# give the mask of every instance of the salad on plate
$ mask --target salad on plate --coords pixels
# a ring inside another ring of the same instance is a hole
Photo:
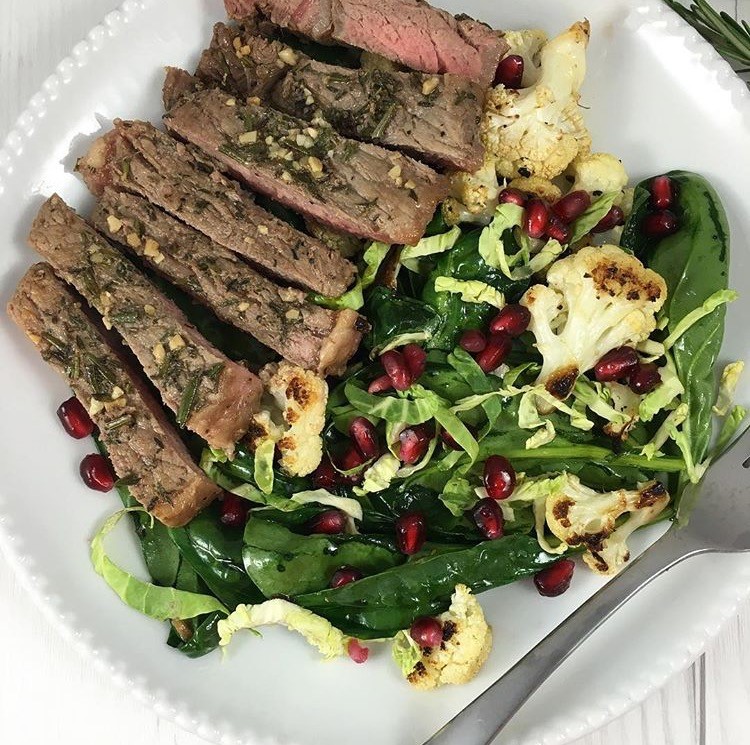
[[[580,101],[591,27],[582,20],[551,39],[541,30],[502,31],[414,0],[319,0],[225,0],[231,22],[218,22],[195,71],[167,68],[163,125],[119,119],[92,143],[75,168],[98,202],[86,218],[53,194],[35,218],[28,241],[45,261],[28,269],[9,304],[9,314],[74,391],[57,412],[68,435],[93,438],[98,450],[81,461],[81,478],[92,489],[118,492],[124,506],[101,526],[90,545],[93,568],[130,608],[169,624],[168,645],[195,658],[273,624],[301,634],[324,657],[366,662],[371,650],[389,645],[398,673],[420,690],[469,681],[489,655],[494,637],[477,595],[515,581],[529,581],[546,598],[566,592],[578,570],[613,576],[629,562],[631,534],[654,522],[687,518],[690,492],[732,439],[747,412],[733,401],[743,362],[716,370],[728,302],[729,231],[719,195],[702,175],[680,170],[654,175],[634,185],[617,155],[595,151]],[[105,538],[125,516],[136,532],[150,578],[145,580],[111,560]]]

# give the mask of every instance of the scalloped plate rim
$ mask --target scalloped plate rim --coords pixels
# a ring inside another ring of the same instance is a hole
[[[107,647],[94,648],[88,641],[90,634],[86,629],[75,629],[70,622],[74,610],[63,607],[60,596],[54,598],[39,589],[46,584],[43,574],[34,571],[35,562],[32,556],[17,547],[18,539],[13,535],[11,518],[3,510],[5,500],[0,493],[0,552],[12,568],[21,585],[50,624],[85,660],[93,663],[96,670],[107,674],[117,686],[188,732],[224,745],[246,742],[226,733],[208,715],[194,711],[189,713],[184,705],[165,701],[164,692],[148,690],[128,675],[126,663],[114,659]],[[651,672],[646,681],[641,680],[636,693],[620,691],[601,696],[601,700],[584,708],[587,713],[575,713],[564,722],[550,721],[546,734],[531,733],[520,745],[562,745],[591,732],[625,713],[642,702],[651,693],[661,687],[672,677],[689,666],[736,613],[740,603],[750,595],[750,562],[737,575],[747,581],[725,589],[721,610],[704,622],[702,631],[685,637],[682,654],[662,663],[660,673]],[[11,173],[20,145],[33,135],[33,122],[48,101],[56,99],[57,91],[70,80],[74,70],[87,64],[78,61],[91,51],[91,42],[99,43],[107,34],[113,35],[117,26],[132,20],[156,0],[125,0],[118,8],[110,13],[86,35],[56,67],[19,116],[0,149],[0,197],[5,192],[2,171]],[[632,11],[629,22],[639,13],[642,23],[652,20],[671,28],[674,36],[679,36],[690,50],[700,55],[704,63],[712,68],[718,85],[735,99],[734,105],[750,120],[750,92],[728,63],[693,29],[658,0],[630,0]],[[293,745],[291,741],[267,737],[254,742],[275,745]]]

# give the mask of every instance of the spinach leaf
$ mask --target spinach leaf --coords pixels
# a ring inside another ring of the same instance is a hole
[[[446,292],[436,292],[434,285],[436,277],[450,277],[460,280],[478,280],[484,282],[504,294],[508,302],[515,302],[529,286],[529,280],[514,281],[508,278],[498,270],[488,265],[479,253],[479,238],[482,230],[475,230],[463,235],[451,250],[441,256],[426,282],[422,298],[436,310],[440,319],[440,324],[428,346],[440,349],[451,350],[455,347],[458,337],[463,330],[483,328],[497,309],[486,303],[477,304],[464,302],[459,295]]]
[[[467,543],[476,543],[481,539],[475,527],[466,517],[453,515],[440,500],[438,493],[417,483],[407,480],[392,485],[383,491],[370,494],[362,498],[364,513],[360,527],[363,532],[371,532],[392,535],[395,523],[400,516],[413,512],[420,512],[426,516],[428,539],[439,542]],[[445,473],[445,479],[449,477],[451,473]]]
[[[229,528],[220,524],[216,507],[212,506],[197,516],[186,527],[169,529],[169,534],[185,560],[205,583],[212,593],[231,609],[242,603],[252,603],[261,601],[263,597],[258,589],[246,575],[242,560],[242,530]]]
[[[366,575],[375,574],[403,562],[406,558],[397,551],[394,542],[362,535],[312,536],[297,535],[281,525],[251,516],[246,526],[244,534],[243,560],[246,572],[267,599],[281,595],[291,596],[316,591],[327,587],[335,571],[344,566],[355,566]]]
[[[668,296],[663,313],[669,319],[667,330],[671,333],[686,315],[699,307],[714,293],[727,288],[729,265],[729,230],[727,218],[717,193],[705,178],[695,173],[675,171],[668,174],[676,186],[680,229],[674,234],[661,240],[646,237],[640,226],[650,208],[649,179],[638,185],[632,214],[623,232],[623,244],[666,280]],[[725,306],[721,305],[688,329],[671,348],[678,375],[685,389],[682,399],[689,407],[689,415],[682,427],[688,442],[693,462],[697,465],[705,459],[712,434],[712,408],[715,396],[715,365],[723,339]]]
[[[216,612],[188,622],[192,632],[190,639],[186,641],[182,640],[173,629],[168,640],[168,644],[188,657],[193,659],[201,657],[209,653],[218,647],[219,643],[218,622],[227,616],[225,614]]]
[[[524,535],[514,535],[493,541],[488,541],[463,549],[417,558],[402,565],[342,587],[296,597],[295,602],[328,619],[346,633],[356,632],[364,636],[390,635],[409,626],[417,616],[439,612],[447,607],[456,584],[463,583],[478,592],[512,582],[536,572],[559,558],[542,552],[534,538]]]
[[[366,345],[370,350],[379,351],[400,338],[404,339],[403,343],[416,342],[422,343],[430,340],[440,324],[438,313],[429,305],[421,301],[396,292],[385,287],[375,287],[369,297],[366,306],[366,314],[372,328],[366,339]]]

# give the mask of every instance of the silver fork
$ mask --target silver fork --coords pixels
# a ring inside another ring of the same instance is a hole
[[[750,491],[745,483],[743,469],[750,468],[750,437],[747,429],[709,470],[699,488],[684,497],[695,503],[688,523],[680,526],[679,520],[655,543],[557,627],[502,677],[445,725],[442,729],[427,741],[424,745],[489,745],[532,694],[585,639],[626,602],[653,579],[689,557],[708,552],[728,553],[750,551]]]

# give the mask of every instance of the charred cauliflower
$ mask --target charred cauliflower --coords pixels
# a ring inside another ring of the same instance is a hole
[[[621,192],[627,185],[629,179],[622,162],[613,155],[606,153],[594,153],[582,156],[573,161],[568,169],[567,175],[574,180],[570,191],[582,190],[593,194],[615,192]]]
[[[620,248],[612,245],[585,247],[575,254],[555,262],[547,273],[547,285],[534,285],[526,292],[520,301],[531,313],[530,331],[534,334],[537,348],[544,359],[538,382],[551,394],[562,401],[569,396],[579,374],[591,369],[604,354],[617,347],[636,344],[646,339],[656,328],[656,315],[665,302],[667,291],[663,278]]]
[[[521,88],[526,88],[536,83],[539,77],[540,69],[540,51],[548,41],[548,37],[544,31],[537,29],[526,29],[522,30],[507,31],[502,35],[509,47],[507,55],[518,55],[524,59],[524,70]]]
[[[444,202],[442,208],[444,219],[450,225],[455,225],[459,223],[471,223],[486,224],[490,222],[497,206],[500,189],[493,159],[486,157],[483,166],[473,174],[465,172],[456,172],[451,177],[451,194]]]
[[[540,53],[541,74],[537,83],[531,87],[519,90],[511,90],[499,85],[490,92],[483,124],[483,137],[488,154],[494,159],[497,173],[506,178],[538,176],[547,180],[561,175],[574,159],[590,152],[591,138],[578,107],[579,93],[585,75],[586,63],[585,55],[590,31],[589,22],[579,22],[562,34],[544,45]]]
[[[308,475],[318,466],[322,457],[322,439],[328,390],[325,381],[311,372],[285,362],[268,364],[259,373],[265,389],[263,408],[255,417],[254,424],[249,434],[251,447],[256,447],[261,441],[270,439],[275,442],[281,455],[280,465],[288,474],[302,476]]]
[[[605,493],[599,493],[581,484],[576,476],[565,473],[566,485],[552,494],[546,501],[546,520],[550,530],[556,537],[569,546],[585,546],[584,562],[595,572],[605,575],[615,574],[629,559],[630,554],[626,542],[632,532],[655,519],[669,503],[669,495],[661,483],[654,481],[646,484],[638,490],[621,490]],[[618,527],[617,521],[624,513],[630,513],[627,519]]]
[[[474,678],[488,657],[492,644],[492,632],[485,619],[481,606],[469,588],[463,585],[456,585],[448,611],[438,617],[443,626],[443,640],[440,647],[420,649],[406,630],[399,633],[394,642],[393,654],[408,680],[414,687],[424,690],[430,690],[446,684],[463,684]]]
[[[553,203],[560,199],[562,195],[561,189],[551,181],[535,176],[527,178],[521,177],[511,180],[508,186],[535,196]]]

